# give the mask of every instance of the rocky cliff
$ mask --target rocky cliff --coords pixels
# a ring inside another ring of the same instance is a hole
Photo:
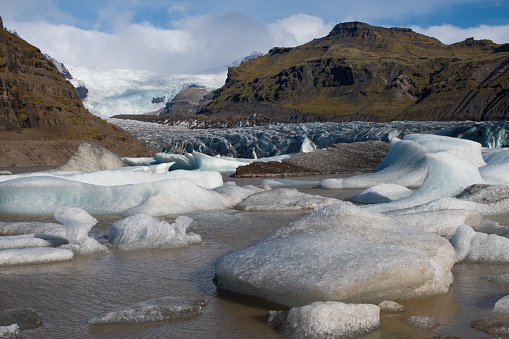
[[[8,32],[0,24],[0,84],[0,139],[3,145],[0,154],[7,152],[5,148],[9,142],[13,148],[25,141],[44,143],[49,140],[74,140],[77,145],[83,141],[90,141],[106,148],[122,156],[139,156],[148,155],[152,152],[135,139],[127,132],[89,113],[84,107],[72,84],[65,79],[54,64],[43,55],[40,50],[14,35]],[[3,165],[16,165],[16,162]],[[37,163],[36,165],[44,165],[44,163]]]
[[[200,113],[226,116],[240,113],[245,115],[262,114],[272,119],[289,122],[306,121],[347,121],[354,120],[382,122],[396,120],[508,120],[509,96],[509,45],[497,45],[490,41],[469,39],[452,45],[445,45],[435,39],[416,33],[409,29],[377,27],[358,22],[340,23],[325,37],[294,48],[274,48],[267,54],[242,63],[239,67],[229,68],[228,77],[224,87],[216,91],[214,98]]]

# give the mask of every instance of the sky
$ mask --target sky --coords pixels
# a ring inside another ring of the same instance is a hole
[[[403,0],[248,0],[190,0],[186,1],[142,0],[0,0],[0,14],[6,27],[17,32],[22,38],[64,64],[75,66],[145,70],[160,74],[193,74],[225,71],[227,66],[255,51],[265,53],[272,47],[293,47],[324,36],[338,23],[350,21],[360,21],[377,26],[410,28],[417,32],[434,37],[446,44],[462,41],[469,37],[492,40],[497,43],[509,43],[509,0],[427,0],[423,1]]]

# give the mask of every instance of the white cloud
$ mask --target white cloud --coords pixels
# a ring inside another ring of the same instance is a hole
[[[130,22],[130,14],[126,12],[113,23],[111,34],[94,30],[86,30],[67,25],[58,25],[34,22],[20,22],[8,23],[26,40],[60,61],[75,66],[83,66],[103,68],[120,68],[149,70],[161,74],[198,73],[227,66],[234,60],[244,57],[255,51],[267,52],[273,46],[295,46],[328,33],[332,25],[324,25],[321,18],[301,14],[284,19],[272,24],[263,24],[244,14],[230,13],[218,16],[209,15],[190,17],[174,23],[175,29],[162,29],[147,23],[138,24]]]
[[[462,41],[470,37],[474,37],[476,40],[487,39],[499,44],[508,43],[509,31],[509,25],[491,26],[485,25],[481,25],[477,27],[461,28],[446,24],[438,26],[433,26],[426,28],[424,28],[417,26],[410,27],[417,32],[429,36],[433,36],[445,44],[450,44]]]

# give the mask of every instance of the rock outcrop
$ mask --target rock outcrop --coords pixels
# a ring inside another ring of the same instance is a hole
[[[127,132],[116,126],[112,125],[88,112],[84,107],[72,84],[66,80],[53,63],[36,48],[8,31],[0,29],[0,140],[21,143],[25,141],[67,140],[74,140],[80,143],[84,141],[91,141],[116,153],[121,156],[141,156],[154,154]],[[0,165],[6,166],[1,158]]]
[[[172,114],[195,114],[207,104],[211,101],[213,97],[213,93],[211,91],[207,91],[204,87],[200,86],[195,86],[193,85],[183,90],[173,98],[159,114],[159,115]]]
[[[509,55],[507,45],[499,45],[487,40],[475,40],[471,38],[457,44],[445,45],[436,39],[416,33],[409,29],[376,27],[360,22],[340,23],[325,37],[294,48],[273,48],[266,55],[244,62],[238,67],[230,67],[225,85],[216,91],[213,100],[199,113],[225,116],[242,113],[246,115],[262,114],[272,119],[287,122],[324,121],[371,121],[384,122],[394,120],[506,120],[508,116],[509,100]]]

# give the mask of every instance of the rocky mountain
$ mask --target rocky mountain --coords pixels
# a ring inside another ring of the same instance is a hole
[[[110,150],[121,156],[145,156],[153,153],[127,132],[116,126],[112,125],[88,112],[84,107],[72,84],[66,80],[53,63],[36,48],[8,31],[0,29],[0,138],[2,145],[0,152],[0,160],[6,156],[6,152],[12,152],[25,141],[35,142],[41,145],[46,142],[58,148],[54,140],[68,141],[73,140],[72,145],[87,141],[93,142]],[[41,159],[41,163],[34,163],[34,165],[45,165],[49,162]],[[24,148],[23,153],[30,152],[29,148]],[[12,162],[5,165],[16,165],[16,160]],[[0,27],[3,26],[0,18]]]
[[[373,121],[382,122],[394,120],[504,120],[509,118],[509,44],[499,45],[487,40],[475,40],[471,38],[459,43],[446,46],[436,39],[416,33],[409,29],[376,27],[359,22],[337,24],[327,36],[294,48],[273,48],[265,55],[241,63],[239,67],[230,67],[225,85],[216,92],[212,101],[198,113],[220,116],[239,114],[250,116],[255,113],[264,115],[271,119],[287,122],[320,121]]]

